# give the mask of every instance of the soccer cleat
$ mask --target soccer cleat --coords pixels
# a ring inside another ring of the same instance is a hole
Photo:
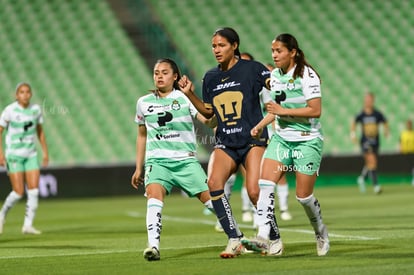
[[[267,254],[269,247],[268,242],[269,244],[269,241],[258,236],[254,238],[249,240],[250,239],[242,239],[241,242],[244,247],[248,250],[254,251],[263,254]]]
[[[253,220],[253,216],[251,212],[252,211],[247,210],[243,210],[242,217],[242,221],[245,222],[252,222]]]
[[[244,248],[241,243],[240,238],[230,238],[228,242],[228,244],[226,248],[223,252],[220,253],[220,257],[223,258],[233,258],[240,255],[243,252]]]
[[[381,186],[379,185],[375,185],[374,188],[374,193],[377,194],[381,194],[382,190]]]
[[[155,247],[148,247],[150,248],[146,248],[143,253],[144,258],[149,261],[153,261],[160,260],[160,254],[159,250]]]
[[[325,225],[323,225],[321,232],[316,234],[317,250],[318,257],[319,256],[325,256],[328,252],[330,247],[329,242],[328,233],[327,229]]]
[[[41,231],[38,230],[31,226],[24,226],[22,229],[22,233],[24,234],[28,234],[39,235],[41,234]]]
[[[365,193],[366,191],[365,185],[365,181],[363,177],[364,176],[359,176],[357,179],[358,186],[361,193]]]
[[[224,232],[224,230],[221,225],[219,221],[217,221],[214,228],[216,232],[220,232],[218,233]]]
[[[292,218],[291,214],[287,211],[281,211],[281,215],[280,216],[282,220],[287,221],[292,220]]]
[[[269,247],[267,253],[268,256],[281,256],[283,252],[283,244],[281,239],[280,238],[275,240],[270,240],[269,243]]]

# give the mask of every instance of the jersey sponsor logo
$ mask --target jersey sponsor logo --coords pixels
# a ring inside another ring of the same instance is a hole
[[[283,91],[275,91],[275,99],[274,97],[275,102],[279,104],[284,101],[286,100],[286,93]]]
[[[227,134],[230,134],[239,133],[243,131],[243,127],[239,127],[241,128],[228,128],[230,129],[223,128],[223,132]]]
[[[168,104],[169,105],[150,105],[147,107],[147,111],[151,113],[155,111],[157,109],[162,109],[163,111],[168,110],[170,109],[172,105]],[[177,102],[178,104],[178,101]],[[173,103],[174,105],[174,102]]]
[[[213,103],[217,111],[222,122],[226,124],[226,126],[237,125],[237,121],[241,118],[243,96],[242,92],[238,91],[230,91],[228,92],[224,92],[218,95],[213,98]]]
[[[159,112],[161,113],[157,113],[158,117],[158,118],[157,122],[159,126],[165,126],[167,122],[168,122],[172,121],[173,117],[173,115],[169,112]]]
[[[172,133],[170,134],[163,135],[161,134],[156,134],[155,138],[156,137],[159,140],[165,140],[175,138],[179,138],[180,136],[180,134],[178,133]]]
[[[266,71],[262,71],[261,75],[264,76],[265,75],[269,75],[272,73],[270,71],[264,70]]]
[[[29,122],[25,122],[23,128],[26,133],[30,127],[34,125],[32,121],[27,121]]]
[[[215,89],[212,90],[214,91],[218,91],[224,89],[230,88],[231,87],[235,87],[240,85],[240,83],[237,83],[234,81],[230,82],[227,82],[222,84],[218,84]]]

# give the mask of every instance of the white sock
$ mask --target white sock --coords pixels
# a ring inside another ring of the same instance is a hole
[[[24,227],[30,227],[33,225],[33,221],[35,217],[38,206],[39,189],[35,188],[36,189],[31,189],[27,190],[27,200],[25,217],[24,222]]]
[[[252,206],[247,190],[248,189],[244,186],[242,186],[241,193],[242,207],[242,211],[250,211],[252,210]]]
[[[231,193],[232,193],[232,189],[235,183],[236,178],[236,174],[232,174],[226,182],[224,188],[224,193],[227,198],[228,201],[230,201]]]
[[[252,209],[253,213],[253,226],[256,228],[258,228],[258,217],[257,210],[254,206]]]
[[[288,185],[286,184],[282,184],[284,185],[277,184],[276,188],[279,201],[279,207],[280,211],[287,211],[288,209]]]
[[[7,197],[0,211],[0,215],[3,219],[4,220],[6,218],[8,211],[23,197],[14,191],[11,191]]]
[[[148,247],[155,247],[159,250],[160,239],[162,228],[162,214],[163,202],[157,199],[151,198],[147,200],[147,208],[146,221],[148,241]]]
[[[321,213],[320,205],[317,199],[312,195],[309,196],[305,198],[300,198],[296,197],[297,199],[302,205],[306,213],[315,232],[315,233],[319,233],[322,229],[323,223]]]
[[[212,204],[211,198],[210,200],[206,201],[204,204],[204,206],[208,209],[213,213],[215,213],[214,208]]]
[[[259,185],[260,191],[258,200],[257,205],[257,219],[258,231],[257,236],[265,239],[269,239],[269,237],[271,226],[274,220],[274,212],[275,196],[274,192],[275,188],[275,183],[269,180],[259,179]]]

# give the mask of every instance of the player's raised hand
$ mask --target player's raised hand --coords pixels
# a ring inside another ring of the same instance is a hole
[[[194,91],[194,86],[190,79],[185,75],[184,74],[178,82],[179,86],[181,91],[185,94],[193,93]]]

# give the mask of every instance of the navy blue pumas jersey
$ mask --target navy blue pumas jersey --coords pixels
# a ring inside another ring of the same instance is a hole
[[[266,127],[261,136],[259,141],[252,138],[250,134],[251,129],[259,123],[263,118],[261,109],[259,92],[260,93],[263,87],[268,87],[270,79],[270,72],[265,66],[258,62],[240,59],[229,71],[221,71],[218,66],[210,70],[205,75],[203,81],[203,100],[207,108],[213,108],[215,114],[217,118],[218,124],[216,132],[216,147],[242,148],[252,144],[263,145],[267,145],[268,135]],[[271,101],[269,94],[266,102]]]
[[[374,109],[372,114],[368,114],[363,111],[355,117],[355,123],[360,123],[362,127],[361,146],[367,146],[368,143],[370,146],[379,147],[379,125],[382,123],[386,123],[387,121],[384,115],[378,110]]]

